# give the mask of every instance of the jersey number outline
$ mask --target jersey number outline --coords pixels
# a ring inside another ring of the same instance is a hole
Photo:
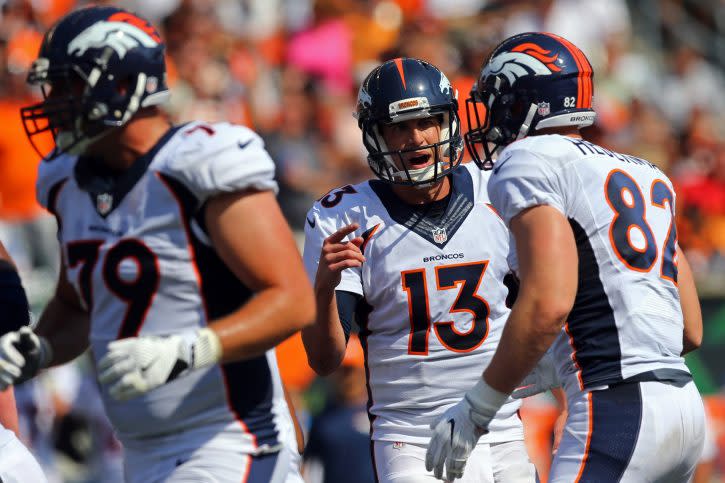
[[[352,194],[357,193],[356,189],[351,185],[346,185],[340,188],[332,190],[318,199],[322,206],[326,208],[331,208],[337,205],[342,199],[345,194]]]
[[[456,330],[453,321],[432,321],[430,316],[429,301],[426,279],[426,269],[422,268],[401,272],[402,289],[407,293],[410,327],[408,346],[408,355],[428,355],[428,343],[431,325],[442,345],[450,351],[462,353],[469,352],[479,347],[488,336],[490,308],[488,302],[477,293],[489,263],[489,260],[440,266],[435,267],[436,289],[441,290],[459,289],[455,300],[448,313],[467,312],[473,316],[470,330],[463,334]]]
[[[604,189],[606,201],[614,212],[614,217],[610,223],[609,238],[615,253],[622,263],[632,270],[645,273],[651,271],[658,257],[658,250],[652,229],[646,219],[646,203],[642,192],[634,179],[624,171],[616,169],[610,172],[606,179]],[[651,205],[667,210],[666,201],[669,205],[670,222],[664,244],[660,276],[677,284],[677,270],[676,255],[677,237],[675,223],[674,193],[662,179],[655,179],[652,183],[650,190]],[[630,236],[631,230],[636,227],[641,231],[645,240],[645,246],[640,248],[633,245]],[[630,199],[625,199],[624,192],[630,193]]]
[[[117,334],[117,339],[137,336],[144,321],[160,282],[160,275],[156,255],[143,243],[138,239],[127,238],[121,240],[108,250],[102,263],[102,274],[105,284],[112,293],[126,304],[126,312]],[[67,243],[68,266],[73,268],[81,264],[78,277],[78,282],[83,300],[89,313],[92,309],[93,300],[92,287],[92,275],[99,258],[99,250],[104,241],[96,240],[86,240]],[[130,260],[137,265],[137,274],[134,280],[124,280],[119,275],[120,264],[126,260]]]

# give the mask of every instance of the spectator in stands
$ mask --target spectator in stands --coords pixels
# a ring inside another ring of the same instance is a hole
[[[375,481],[372,462],[370,458],[369,421],[366,408],[367,392],[365,381],[364,354],[357,336],[353,334],[350,338],[342,364],[332,377],[334,397],[327,408],[313,420],[305,455],[304,475],[307,483],[336,483],[344,481],[348,483],[367,483]]]

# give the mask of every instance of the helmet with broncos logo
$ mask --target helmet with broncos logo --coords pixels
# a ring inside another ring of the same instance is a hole
[[[27,137],[42,157],[36,136],[43,134],[54,136],[55,149],[44,158],[50,160],[65,152],[80,154],[90,144],[112,130],[127,123],[140,108],[159,104],[166,101],[169,95],[166,80],[164,53],[165,46],[156,29],[145,20],[127,11],[116,7],[94,6],[70,12],[45,33],[37,59],[32,64],[28,77],[28,83],[42,87],[44,101],[20,109]]]
[[[463,152],[463,142],[460,132],[457,96],[448,79],[438,68],[422,60],[411,58],[397,58],[385,62],[369,73],[359,89],[355,116],[362,131],[363,142],[368,152],[368,162],[375,175],[382,180],[394,184],[415,186],[428,185],[442,178],[460,163]],[[440,141],[433,144],[401,150],[390,150],[381,134],[381,125],[428,117],[440,117]],[[435,157],[433,164],[417,169],[409,169],[403,159],[403,154],[418,151],[422,149],[430,149]]]
[[[548,33],[524,33],[510,37],[498,45],[486,60],[466,102],[467,113],[470,129],[465,135],[466,145],[474,161],[483,169],[490,169],[493,165],[493,155],[499,148],[541,129],[570,126],[585,127],[594,123],[595,113],[592,107],[593,89],[593,73],[591,65],[581,50],[562,37]]]

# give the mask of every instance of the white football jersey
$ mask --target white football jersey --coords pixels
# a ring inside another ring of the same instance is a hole
[[[358,306],[363,308],[356,315],[365,356],[373,440],[380,440],[427,444],[431,436],[430,424],[455,403],[476,383],[494,353],[509,313],[505,303],[508,292],[503,279],[511,270],[509,233],[501,219],[490,206],[486,191],[487,175],[471,164],[457,167],[452,176],[453,186],[447,209],[439,224],[415,211],[394,195],[389,184],[374,180],[333,190],[313,205],[307,217],[304,259],[308,276],[314,280],[324,239],[346,224],[356,222],[361,225],[354,235],[365,239],[362,249],[367,261],[359,268],[344,270],[337,290],[353,292],[363,297]],[[519,401],[509,400],[498,413],[482,443],[522,440],[522,426],[517,414]]]
[[[489,182],[489,191],[493,204],[507,223],[524,209],[538,205],[549,205],[560,211],[569,221],[576,240],[579,262],[578,289],[573,308],[561,333],[553,346],[559,365],[558,370],[568,392],[615,383],[632,376],[658,369],[688,371],[682,358],[683,320],[677,287],[676,234],[674,222],[675,194],[671,182],[663,172],[654,165],[636,157],[613,152],[583,140],[559,135],[543,135],[524,138],[508,146],[500,153]]]
[[[261,138],[247,128],[224,123],[208,124],[196,122],[174,127],[111,186],[102,176],[91,174],[94,160],[66,155],[40,165],[37,189],[39,202],[58,218],[59,238],[67,268],[67,276],[91,315],[90,340],[93,358],[97,362],[104,356],[111,341],[129,336],[166,335],[195,331],[210,321],[236,310],[254,294],[221,261],[205,234],[202,206],[215,194],[253,189],[276,190],[273,162],[265,150]],[[258,358],[195,370],[134,399],[119,402],[109,396],[107,387],[100,387],[106,411],[123,444],[137,446],[152,437],[193,431],[198,428],[225,425],[240,432],[240,451],[253,452],[280,445],[284,435],[278,429],[279,418],[288,418],[275,358],[273,349]]]
[[[10,441],[15,437],[15,434],[10,430],[6,428],[1,424],[0,425],[0,447],[1,447],[6,444]]]

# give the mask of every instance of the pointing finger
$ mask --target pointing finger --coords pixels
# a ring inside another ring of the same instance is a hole
[[[344,238],[359,228],[361,226],[357,223],[351,223],[351,224],[344,226],[335,232],[325,239],[325,243],[337,243],[341,242]]]

